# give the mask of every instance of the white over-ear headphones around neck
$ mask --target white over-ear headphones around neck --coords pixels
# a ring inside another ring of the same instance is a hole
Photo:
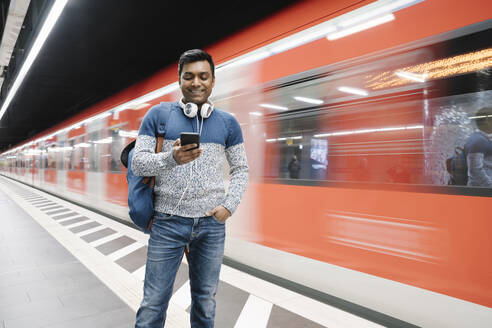
[[[198,111],[198,107],[196,104],[189,102],[185,104],[183,102],[183,98],[181,98],[179,102],[179,106],[182,108],[183,112],[187,117],[192,118],[196,116]],[[203,103],[201,107],[200,114],[202,118],[207,118],[211,115],[214,108],[213,102],[209,101],[207,102],[209,103]]]

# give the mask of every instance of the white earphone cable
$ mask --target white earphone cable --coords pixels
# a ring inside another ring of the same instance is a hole
[[[199,132],[200,137],[202,132],[203,127],[204,117],[202,116],[201,122],[201,126]]]
[[[190,172],[188,180],[185,188],[178,202],[174,208],[169,214],[172,216],[176,210],[179,206],[189,186],[192,179],[193,173],[193,168],[195,164],[195,161],[193,161],[190,166]],[[199,129],[199,123],[198,116],[196,116],[197,125],[197,129],[200,135],[201,135],[202,130],[203,126],[203,115],[202,118],[201,126]]]

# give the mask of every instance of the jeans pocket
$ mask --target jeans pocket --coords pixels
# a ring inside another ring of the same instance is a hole
[[[224,224],[223,225],[226,223],[219,220],[219,219],[215,217],[215,215],[210,216],[212,217],[214,221],[220,224]]]

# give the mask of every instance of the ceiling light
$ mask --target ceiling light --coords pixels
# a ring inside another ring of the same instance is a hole
[[[395,75],[400,76],[398,77],[409,79],[418,82],[425,82],[426,80],[427,75],[426,73],[422,74],[418,74],[402,71],[399,71],[395,72]]]
[[[328,35],[327,39],[331,41],[353,34],[363,31],[382,24],[394,20],[394,14],[389,14],[354,26],[349,27]]]
[[[300,97],[296,96],[297,97],[293,97],[294,99],[299,101],[308,103],[313,104],[318,104],[318,105],[323,103],[323,101],[318,99],[308,98],[304,97]]]
[[[4,102],[0,110],[0,121],[13,98],[34,61],[53,27],[58,19],[66,4],[68,0],[57,0],[52,6],[48,15],[45,21],[21,68]]]
[[[365,90],[351,87],[347,87],[344,86],[340,87],[339,87],[336,89],[342,92],[358,95],[363,96],[368,96],[368,92]]]
[[[261,107],[273,109],[282,110],[288,110],[288,108],[283,106],[281,106],[270,104],[260,104]]]
[[[263,114],[259,112],[249,112],[250,115],[257,116],[262,116]]]

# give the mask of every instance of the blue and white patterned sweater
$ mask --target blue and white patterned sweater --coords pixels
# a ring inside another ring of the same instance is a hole
[[[181,132],[198,132],[197,119],[186,117],[177,103],[162,103],[151,108],[145,116],[141,125],[133,154],[132,167],[133,173],[138,176],[156,176],[156,182],[154,190],[154,207],[156,211],[187,217],[201,217],[220,204],[233,213],[239,204],[248,182],[248,167],[241,129],[236,119],[228,113],[215,108],[210,117],[204,120],[200,142],[200,146],[203,150],[201,156],[189,163],[178,165],[172,155],[172,146],[175,140],[180,137]],[[162,153],[155,154],[155,149],[158,133],[162,133],[162,110],[169,110],[165,124],[165,135]],[[227,159],[230,169],[230,182],[227,195],[224,184],[225,168],[225,159]],[[190,178],[190,165],[193,171],[188,188],[177,208],[176,207]]]

